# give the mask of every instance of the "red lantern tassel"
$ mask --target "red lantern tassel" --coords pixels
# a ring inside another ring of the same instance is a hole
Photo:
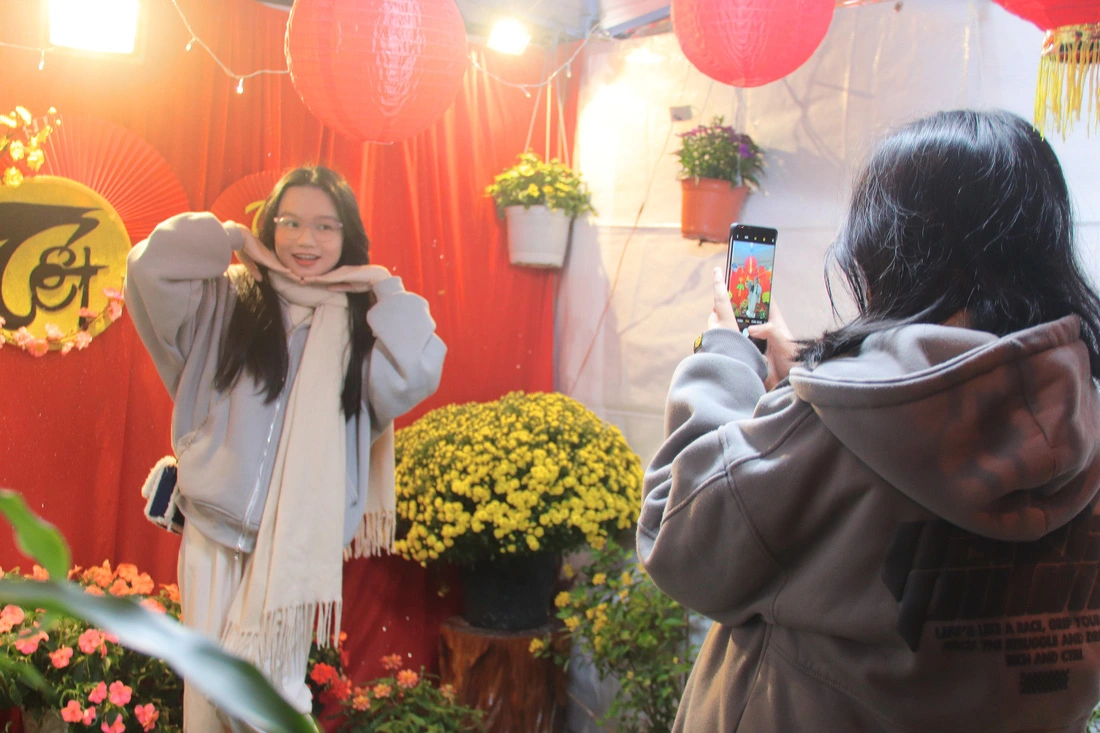
[[[1087,129],[1090,133],[1100,128],[1100,23],[1064,26],[1047,32],[1041,58],[1035,104],[1035,126],[1043,131],[1048,123],[1065,138],[1075,123],[1081,119],[1083,105],[1085,109]]]

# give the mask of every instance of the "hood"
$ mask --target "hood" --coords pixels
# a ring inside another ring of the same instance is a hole
[[[936,325],[912,325],[870,336],[856,355],[829,360],[812,370],[794,367],[789,382],[800,399],[811,404],[827,429],[873,471],[922,506],[955,525],[984,536],[1011,541],[1032,541],[1067,523],[1092,501],[1100,484],[1097,456],[1100,406],[1076,315],[1002,337],[967,329]]]

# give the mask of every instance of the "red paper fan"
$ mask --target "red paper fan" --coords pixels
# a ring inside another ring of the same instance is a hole
[[[191,210],[188,199],[176,174],[162,155],[145,140],[129,129],[108,121],[88,116],[64,114],[45,144],[46,161],[40,173],[65,177],[86,185],[102,196],[115,208],[125,225],[132,244],[143,240],[158,223],[175,214]]]
[[[254,219],[259,209],[255,205],[264,201],[280,177],[280,173],[275,171],[263,171],[243,177],[231,185],[219,195],[210,208],[211,212],[221,221],[233,220],[254,228]]]

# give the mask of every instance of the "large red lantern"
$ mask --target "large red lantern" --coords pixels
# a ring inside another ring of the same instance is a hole
[[[674,32],[686,57],[701,72],[720,82],[738,87],[755,87],[780,79],[800,67],[816,50],[826,35],[835,9],[835,0],[671,0],[671,15]]]
[[[1100,127],[1100,22],[1100,2],[1096,0],[993,0],[1008,11],[1034,24],[1047,33],[1043,44],[1035,103],[1035,126],[1040,129],[1049,127],[1058,131],[1064,139],[1076,121],[1080,119],[1084,107],[1089,130]]]
[[[295,0],[288,21],[285,50],[292,81],[305,106],[326,125],[351,139],[373,142],[394,142],[414,136],[438,120],[455,99],[467,66],[467,41],[464,22],[454,0]]]

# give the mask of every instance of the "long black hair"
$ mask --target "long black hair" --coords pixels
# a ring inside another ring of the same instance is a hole
[[[854,352],[870,334],[901,325],[945,322],[963,311],[967,327],[1003,335],[1074,313],[1080,317],[1093,377],[1100,377],[1100,301],[1090,288],[1075,257],[1073,212],[1061,167],[1050,145],[1028,121],[1005,111],[947,111],[908,124],[887,137],[874,152],[857,180],[847,217],[828,253],[826,271],[834,263],[842,273],[858,308],[858,316],[848,324],[803,344],[798,359],[812,366],[832,357]]]
[[[231,315],[227,332],[220,347],[214,387],[223,392],[232,388],[244,369],[263,390],[268,403],[275,400],[285,386],[289,365],[289,358],[278,297],[268,277],[258,283],[244,273],[237,281],[237,303]],[[313,186],[328,194],[335,206],[342,228],[343,242],[341,256],[336,266],[369,264],[369,243],[354,194],[341,175],[325,167],[302,167],[290,171],[281,178],[265,201],[258,220],[258,240],[273,252],[275,245],[275,220],[283,194],[289,188],[297,186]],[[358,414],[361,405],[363,363],[369,354],[375,338],[366,321],[366,313],[375,300],[373,293],[347,293],[350,336],[350,351],[342,392],[342,406],[346,420]]]

